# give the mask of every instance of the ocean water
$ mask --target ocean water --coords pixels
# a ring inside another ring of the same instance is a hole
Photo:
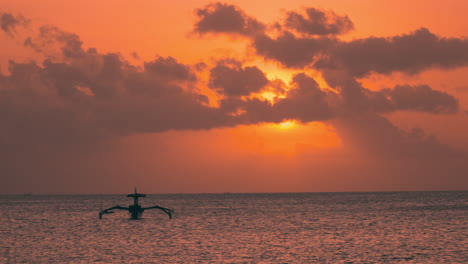
[[[468,263],[468,192],[398,192],[376,193],[296,193],[266,194],[211,194],[149,195],[139,201],[144,206],[158,205],[175,209],[173,219],[169,220],[166,214],[158,210],[145,211],[142,220],[129,220],[126,211],[105,215],[102,220],[98,219],[98,209],[117,205],[127,206],[133,201],[124,195],[28,196],[0,196],[0,263],[401,263]]]

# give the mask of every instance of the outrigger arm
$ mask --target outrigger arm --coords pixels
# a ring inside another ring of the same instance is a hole
[[[104,210],[101,210],[99,213],[99,219],[102,219],[102,215],[107,214],[115,213],[115,212],[111,210],[117,209],[122,210],[127,210],[128,212],[129,208],[120,206],[115,206]]]
[[[158,206],[150,206],[152,207],[148,207],[142,208],[143,212],[144,210],[153,209],[159,209],[161,210],[167,214],[168,214],[170,220],[172,217],[171,212],[172,214],[173,210],[166,208]]]

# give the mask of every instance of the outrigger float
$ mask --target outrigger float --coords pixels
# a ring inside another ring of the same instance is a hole
[[[141,217],[144,211],[150,209],[157,209],[161,210],[167,214],[168,214],[170,220],[172,218],[172,214],[173,210],[166,208],[158,206],[145,207],[141,207],[138,203],[138,199],[141,197],[145,197],[146,195],[145,194],[137,193],[137,191],[135,187],[135,192],[131,194],[128,194],[127,197],[130,197],[134,199],[134,201],[133,205],[129,205],[129,207],[123,207],[118,205],[104,210],[101,209],[100,213],[99,211],[99,219],[102,219],[103,214],[107,214],[116,213],[112,210],[126,210],[128,211],[130,215],[130,219],[135,220],[141,219]]]

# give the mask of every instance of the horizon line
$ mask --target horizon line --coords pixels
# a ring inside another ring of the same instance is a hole
[[[201,195],[224,194],[314,194],[337,193],[398,193],[421,192],[468,192],[468,189],[445,190],[437,189],[432,190],[404,190],[382,191],[321,191],[299,192],[236,192],[200,192],[198,193],[194,192],[166,193],[144,193],[151,195]],[[0,196],[52,196],[83,195],[127,195],[124,193],[40,193],[27,192],[23,193],[14,193],[10,194],[0,193]]]

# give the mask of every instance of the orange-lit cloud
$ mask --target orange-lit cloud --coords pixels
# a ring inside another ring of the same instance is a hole
[[[305,8],[305,16],[300,13],[292,11],[289,11],[286,18],[284,22],[284,26],[291,29],[295,30],[298,32],[310,35],[326,35],[333,34],[331,35],[343,34],[348,32],[354,28],[353,22],[346,16],[340,16],[331,11],[327,12],[316,8]]]
[[[239,8],[233,5],[218,2],[210,4],[203,8],[197,9],[196,15],[200,18],[195,24],[195,28],[194,31],[201,34],[208,33],[223,33],[245,35],[252,35],[261,32],[265,29],[264,25],[253,18],[248,16]]]
[[[6,33],[10,35],[13,35],[16,30],[17,26],[25,26],[28,24],[28,20],[23,17],[24,16],[18,15],[14,15],[10,13],[4,13],[0,12],[0,28]]]

